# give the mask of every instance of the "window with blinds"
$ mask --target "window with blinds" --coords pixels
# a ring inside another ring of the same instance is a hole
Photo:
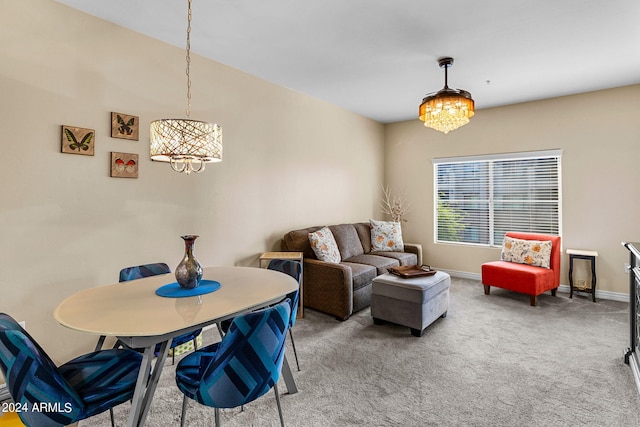
[[[561,234],[561,150],[439,159],[434,159],[435,207],[435,242],[446,242],[501,246],[506,231],[534,232],[557,235]]]

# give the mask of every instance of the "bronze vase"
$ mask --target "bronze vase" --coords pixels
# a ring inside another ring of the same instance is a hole
[[[195,235],[186,235],[181,237],[185,243],[185,254],[182,260],[176,268],[175,273],[177,282],[182,289],[193,289],[197,287],[202,279],[203,271],[201,266],[193,254],[193,249],[195,241],[199,236]]]

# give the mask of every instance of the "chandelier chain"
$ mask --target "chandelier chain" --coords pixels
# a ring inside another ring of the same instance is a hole
[[[188,23],[187,27],[186,48],[186,65],[187,87],[187,103],[186,116],[190,118],[191,102],[191,90],[190,67],[190,36],[191,30],[192,10],[191,8],[192,0],[188,0]]]
[[[188,175],[192,173],[200,173],[204,171],[206,163],[222,161],[222,131],[220,125],[190,119],[191,105],[190,51],[191,43],[192,0],[188,0],[188,5],[186,37],[186,63],[187,91],[187,106],[186,113],[187,119],[163,119],[152,121],[150,125],[150,154],[151,160],[170,163],[171,167],[174,171]]]

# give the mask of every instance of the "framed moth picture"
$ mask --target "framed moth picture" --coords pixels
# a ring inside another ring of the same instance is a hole
[[[139,117],[115,112],[111,112],[111,136],[115,138],[120,138],[138,141],[139,137]]]
[[[95,130],[77,127],[62,125],[62,134],[61,149],[62,153],[76,154],[94,156],[95,140]]]
[[[111,177],[122,178],[138,178],[138,154],[115,152],[111,152]]]

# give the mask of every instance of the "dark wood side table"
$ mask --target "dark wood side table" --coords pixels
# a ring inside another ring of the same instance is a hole
[[[592,301],[596,303],[596,258],[599,252],[590,250],[567,249],[566,252],[569,256],[569,274],[570,294],[570,298],[572,298],[574,290],[581,292],[592,293]],[[574,259],[586,260],[590,262],[591,272],[591,287],[582,287],[574,286],[573,279],[573,273]]]

